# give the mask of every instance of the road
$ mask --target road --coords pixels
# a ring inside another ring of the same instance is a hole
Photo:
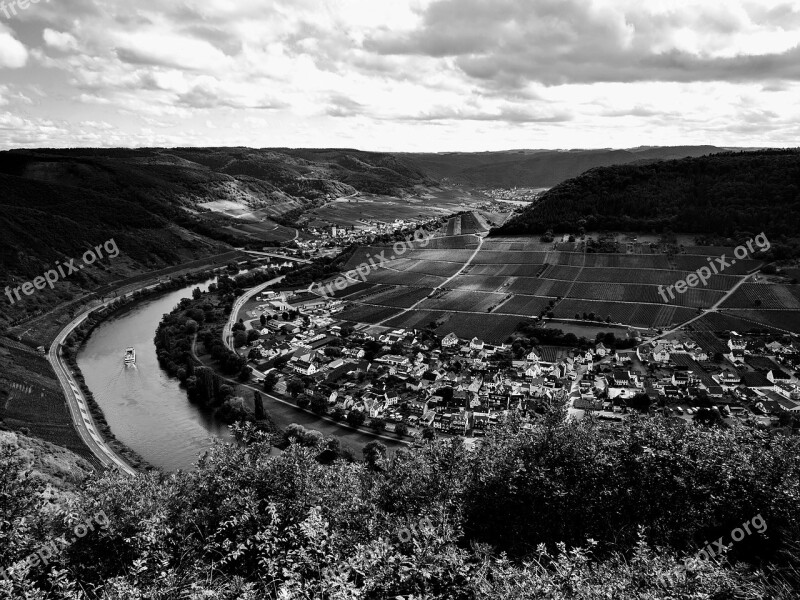
[[[73,379],[69,369],[60,356],[60,349],[65,340],[74,329],[83,322],[90,313],[99,307],[94,307],[83,312],[65,327],[57,336],[51,345],[48,354],[48,359],[55,372],[64,392],[75,428],[81,438],[92,453],[104,466],[114,469],[131,476],[135,476],[137,472],[120,457],[104,442],[88,409],[88,405],[83,393]],[[109,300],[100,306],[104,306],[114,300]]]
[[[688,325],[710,313],[717,312],[720,306],[737,291],[739,287],[749,280],[755,273],[750,273],[744,277],[738,282],[717,302],[713,306],[687,321],[661,334],[642,341],[642,345],[655,341],[675,333]]]
[[[230,350],[236,352],[233,343],[232,329],[237,320],[238,314],[244,305],[254,296],[269,286],[282,281],[285,276],[281,276],[261,284],[249,290],[235,301],[230,315],[228,321],[224,327],[222,335],[224,343]]]
[[[259,251],[246,250],[242,248],[240,250],[248,254],[251,254],[259,256],[266,256],[285,260],[307,264],[311,264],[313,261],[305,259],[297,258],[297,257]]]
[[[431,295],[448,284],[448,283],[462,274],[464,270],[468,267],[480,251],[483,245],[484,239],[481,235],[475,234],[478,239],[478,246],[469,258],[459,270],[453,275],[435,287],[427,297],[420,300],[408,308],[404,309],[400,312],[389,317],[380,322],[375,324],[377,326],[383,326],[384,323],[392,319],[398,318],[413,310],[427,299]]]

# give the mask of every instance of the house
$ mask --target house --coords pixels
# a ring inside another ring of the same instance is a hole
[[[484,342],[478,338],[476,337],[471,339],[470,346],[470,350],[476,351],[480,351],[483,350],[484,346]]]
[[[596,344],[594,348],[594,354],[603,358],[607,356],[610,350],[601,342]]]
[[[455,334],[451,332],[444,337],[441,342],[441,346],[444,348],[453,348],[459,345],[460,339]]]
[[[652,360],[661,363],[667,363],[670,358],[670,353],[666,346],[662,344],[656,344],[651,353]]]
[[[301,359],[294,362],[292,366],[295,372],[300,374],[307,375],[311,375],[315,374],[318,370],[318,364],[315,362],[309,362]]]
[[[791,381],[792,377],[788,374],[781,370],[777,368],[775,369],[771,369],[766,375],[768,380],[773,383],[782,382],[787,383]]]

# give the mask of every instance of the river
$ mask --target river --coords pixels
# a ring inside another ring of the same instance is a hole
[[[212,446],[215,439],[230,441],[232,437],[227,426],[188,401],[185,391],[176,379],[168,376],[159,366],[153,340],[156,329],[164,314],[169,312],[196,287],[206,290],[209,283],[197,284],[145,301],[105,321],[97,327],[78,356],[78,363],[86,381],[115,436],[150,463],[167,471],[193,468],[199,455]],[[360,447],[372,437],[319,420],[308,414],[264,397],[265,407],[279,428],[295,422],[320,431],[327,436],[335,435],[360,457]],[[136,366],[124,366],[123,351],[130,346],[136,349]],[[381,440],[389,447],[400,446],[387,440]]]

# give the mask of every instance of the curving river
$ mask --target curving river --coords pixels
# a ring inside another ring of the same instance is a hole
[[[232,438],[227,426],[188,401],[185,390],[179,386],[178,380],[168,376],[159,366],[153,340],[156,329],[164,314],[169,312],[197,286],[205,291],[213,279],[203,284],[196,284],[143,302],[103,322],[92,334],[77,358],[85,379],[115,436],[150,463],[167,471],[193,468],[199,454],[211,447],[216,437],[230,442]],[[318,430],[327,436],[334,435],[360,456],[360,448],[373,437],[339,427],[279,402],[272,402],[265,396],[265,407],[279,428],[294,422]],[[136,349],[136,366],[124,366],[123,352],[130,346]],[[387,440],[380,441],[393,448],[400,445]]]

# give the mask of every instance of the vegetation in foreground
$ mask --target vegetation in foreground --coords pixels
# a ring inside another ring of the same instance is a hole
[[[529,430],[510,420],[472,452],[456,441],[441,441],[386,457],[377,443],[361,465],[339,460],[323,465],[317,449],[295,445],[276,455],[269,436],[247,427],[236,429],[241,445],[218,445],[200,461],[196,472],[171,474],[148,473],[131,480],[109,475],[87,481],[70,500],[46,501],[24,458],[9,447],[0,448],[0,568],[6,568],[8,580],[0,580],[1,598],[453,598],[793,598],[797,586],[800,465],[798,439],[766,433],[686,426],[659,419],[638,419],[611,429],[591,420],[563,422],[563,411],[554,411]],[[758,514],[768,526],[735,543],[726,558],[681,564],[680,560]],[[41,564],[8,569],[102,510],[108,527],[94,529]]]

